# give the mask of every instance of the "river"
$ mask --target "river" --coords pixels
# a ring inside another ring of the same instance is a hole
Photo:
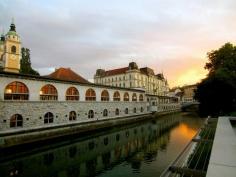
[[[157,117],[151,120],[113,128],[97,132],[92,132],[83,136],[75,137],[55,143],[50,143],[46,145],[38,145],[38,147],[30,147],[22,149],[1,153],[0,160],[0,176],[3,177],[17,176],[22,177],[80,177],[87,176],[110,177],[158,177],[162,172],[177,156],[196,133],[204,122],[204,119],[200,119],[195,115],[190,115],[179,113]]]

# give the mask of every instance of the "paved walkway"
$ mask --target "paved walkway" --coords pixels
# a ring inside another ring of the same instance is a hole
[[[236,135],[230,122],[230,117],[219,117],[214,141],[209,164],[206,177],[236,177]]]

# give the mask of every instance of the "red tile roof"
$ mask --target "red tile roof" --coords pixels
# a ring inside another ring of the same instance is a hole
[[[112,70],[105,71],[105,76],[109,76],[114,75],[123,74],[130,69],[127,67],[123,67],[125,68],[120,68]]]
[[[73,71],[69,68],[61,68],[57,69],[52,73],[46,76],[47,77],[55,79],[58,79],[68,81],[73,81],[83,83],[89,83],[89,81],[88,81],[78,74]]]

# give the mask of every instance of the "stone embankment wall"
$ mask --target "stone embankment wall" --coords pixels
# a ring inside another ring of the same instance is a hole
[[[65,102],[49,101],[45,102],[41,101],[36,102],[26,101],[0,101],[0,123],[0,133],[14,132],[33,129],[36,129],[44,127],[53,127],[63,125],[69,125],[100,120],[104,120],[128,116],[134,116],[138,115],[147,114],[146,102],[134,102],[136,103],[128,102],[91,102],[87,101],[81,102]],[[23,127],[10,127],[10,120],[13,114],[18,114],[22,115],[23,119]],[[53,123],[44,124],[44,117],[47,112],[53,113]],[[69,113],[72,111],[76,112],[76,120],[69,120]],[[93,110],[94,114],[94,118],[88,118],[88,114],[89,110]],[[107,109],[108,113],[104,118],[103,113],[104,109]],[[115,114],[116,109],[119,109],[119,115]],[[128,107],[128,113],[124,112]],[[133,110],[136,109],[136,112]]]

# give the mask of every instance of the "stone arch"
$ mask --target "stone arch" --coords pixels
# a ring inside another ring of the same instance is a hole
[[[69,87],[66,92],[66,100],[79,100],[79,92],[77,88],[73,87]]]
[[[13,82],[12,82],[6,86],[4,93],[4,100],[28,100],[29,98],[29,90],[27,86],[23,83],[21,82],[15,81]]]
[[[103,90],[101,93],[101,101],[109,101],[109,94],[107,90]]]
[[[52,86],[54,85],[48,84],[46,85],[45,85],[41,88],[40,93],[40,100],[57,100],[58,98],[58,93],[56,87]]]
[[[89,88],[86,92],[85,96],[85,100],[88,101],[96,101],[96,92],[91,88]]]

